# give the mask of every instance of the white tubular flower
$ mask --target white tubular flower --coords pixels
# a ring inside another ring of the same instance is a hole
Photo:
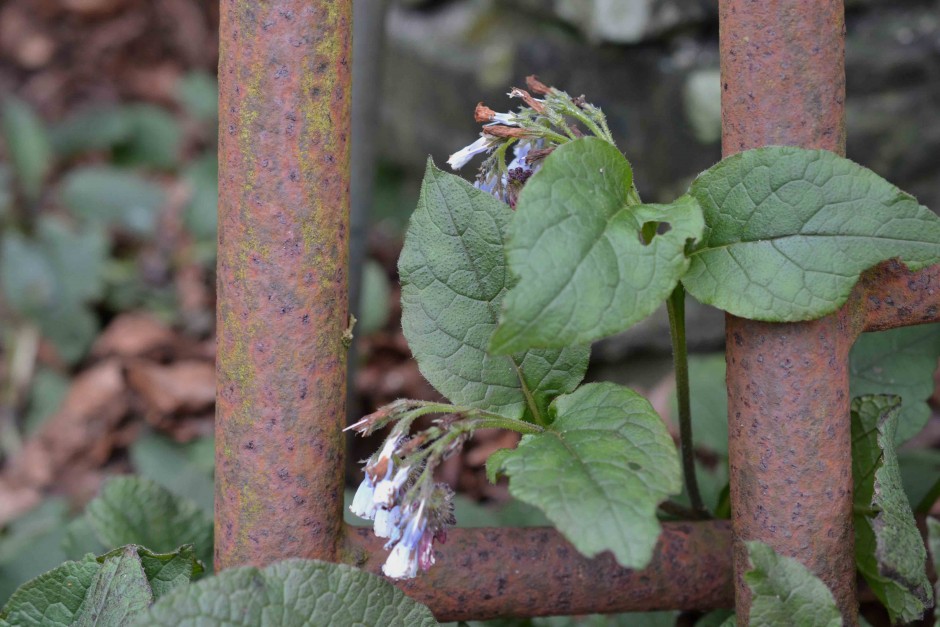
[[[375,506],[388,509],[392,507],[401,488],[407,480],[410,472],[410,467],[405,467],[398,470],[391,479],[386,478],[378,482],[373,493],[373,502]]]
[[[397,540],[401,537],[400,522],[401,524],[401,509],[398,505],[389,510],[383,509],[379,509],[376,513],[375,517],[374,530],[375,535],[380,538],[389,538],[391,543]]]
[[[395,546],[382,568],[383,573],[388,577],[394,579],[409,579],[413,578],[417,575],[418,563],[417,549],[414,547],[410,547],[402,541]]]
[[[373,501],[374,487],[371,481],[367,475],[360,485],[349,508],[352,513],[359,517],[372,520],[376,514],[376,508]]]
[[[499,113],[497,112],[493,114],[491,124],[498,124],[510,126],[518,126],[516,115],[512,113]]]
[[[465,165],[476,155],[490,150],[490,140],[481,134],[480,138],[471,144],[451,155],[448,159],[448,163],[453,170],[458,170]]]

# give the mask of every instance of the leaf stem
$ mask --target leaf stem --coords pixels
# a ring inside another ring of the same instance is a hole
[[[711,517],[703,502],[697,481],[691,419],[687,348],[685,326],[685,290],[680,282],[674,290],[667,301],[671,337],[673,346],[674,367],[676,379],[679,419],[680,443],[683,471],[686,487],[693,510],[705,517]]]

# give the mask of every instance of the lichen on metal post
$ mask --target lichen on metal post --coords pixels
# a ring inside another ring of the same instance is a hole
[[[220,15],[220,94],[217,408],[216,429],[216,569],[248,564],[262,565],[288,557],[335,559],[342,534],[343,461],[346,352],[342,336],[347,327],[347,242],[349,195],[349,134],[351,95],[351,0],[222,0]]]
[[[733,552],[737,617],[740,625],[746,624],[752,595],[742,575],[750,568],[744,540],[761,540],[782,554],[797,558],[825,582],[832,591],[847,626],[858,624],[852,517],[852,482],[847,359],[852,344],[864,325],[863,306],[854,298],[839,312],[817,321],[793,324],[773,324],[726,317],[729,413],[729,450],[734,539]],[[721,0],[719,5],[722,90],[723,156],[763,145],[788,145],[825,149],[845,154],[844,10],[842,0],[755,2],[748,0]]]

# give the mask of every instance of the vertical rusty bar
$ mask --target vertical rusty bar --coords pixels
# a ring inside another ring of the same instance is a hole
[[[347,242],[349,195],[349,141],[351,77],[351,0],[222,0],[220,15],[220,186],[217,323],[218,329],[216,448],[216,568],[248,564],[262,565],[288,557],[335,559],[342,531],[343,437],[346,350],[343,335],[347,325]]]
[[[831,588],[847,625],[857,624],[852,503],[851,450],[847,363],[849,350],[862,325],[857,302],[824,319],[800,324],[771,324],[726,317],[729,411],[729,440],[736,606],[739,624],[744,626],[750,610],[750,591],[742,576],[749,567],[744,540],[762,540],[780,553],[799,559]],[[844,13],[842,0],[784,0],[766,3],[750,0],[719,0],[722,89],[723,151],[725,156],[754,147],[777,144],[827,149],[844,155],[845,142]]]

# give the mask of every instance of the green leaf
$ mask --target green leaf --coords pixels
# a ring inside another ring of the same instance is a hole
[[[374,625],[412,627],[437,625],[430,611],[381,578],[345,565],[308,560],[289,559],[262,569],[247,567],[229,569],[218,575],[179,589],[158,600],[135,624],[144,627],[191,625],[212,626],[232,626],[281,625],[285,627],[308,625]]]
[[[846,301],[861,272],[886,259],[897,258],[915,270],[940,261],[940,219],[916,200],[863,167],[829,152],[788,147],[767,147],[743,152],[729,157],[699,176],[693,183],[690,192],[702,206],[707,226],[702,243],[691,254],[691,266],[683,281],[689,292],[702,302],[746,318],[770,321],[793,321],[815,319],[834,311]]]
[[[188,583],[203,573],[204,569],[197,559],[192,545],[183,545],[173,552],[165,553],[156,553],[144,547],[128,546],[113,550],[97,558],[99,563],[105,564],[109,560],[116,557],[122,559],[128,555],[133,555],[139,562],[148,583],[153,599],[159,598],[176,588]]]
[[[78,618],[85,599],[85,595],[101,566],[90,556],[83,560],[66,562],[54,569],[37,577],[21,586],[10,598],[0,612],[0,619],[6,620],[9,624],[19,626],[71,626]]]
[[[101,565],[91,582],[86,593],[84,604],[75,623],[76,627],[101,626],[122,627],[151,604],[153,597],[146,575],[143,570],[136,546],[131,545],[117,550],[98,559]]]
[[[97,106],[72,115],[52,128],[51,139],[56,152],[63,157],[69,157],[85,152],[109,150],[115,146],[128,141],[133,131],[130,117],[124,107],[104,107]]]
[[[516,450],[500,454],[498,469],[510,477],[509,492],[520,500],[540,508],[552,522],[581,553],[590,557],[609,549],[621,565],[628,568],[642,568],[648,564],[660,533],[656,512],[658,504],[668,496],[682,490],[678,454],[665,426],[648,401],[634,391],[609,383],[591,383],[553,401],[550,410],[555,419],[546,433],[524,436]]]
[[[64,535],[69,506],[65,499],[54,497],[45,500],[37,507],[8,524],[0,538],[0,600],[5,600],[23,583],[60,564],[68,557],[60,546]]]
[[[184,214],[184,222],[188,231],[199,241],[210,242],[214,246],[216,241],[217,231],[218,185],[218,162],[217,157],[214,153],[208,153],[193,161],[187,166],[184,175],[191,192],[191,198]]]
[[[211,465],[207,468],[191,458],[189,449],[196,441],[187,446],[179,444],[164,436],[151,432],[146,432],[130,445],[130,458],[138,476],[158,483],[179,497],[193,501],[209,516],[213,514],[214,490]],[[214,445],[212,438],[207,438],[209,444]]]
[[[727,626],[732,627],[736,626],[736,618],[733,610],[727,609],[713,610],[695,622],[695,627],[723,627]]]
[[[935,572],[940,573],[940,520],[929,516],[926,521],[928,533],[928,542]],[[935,627],[940,627],[940,612],[935,611]],[[940,598],[940,581],[935,586],[935,598]]]
[[[2,287],[4,299],[11,308],[21,315],[35,319],[53,302],[58,287],[54,270],[50,262],[36,243],[13,230],[3,233],[0,242],[0,287]]]
[[[919,619],[932,603],[931,587],[925,571],[926,551],[902,485],[894,443],[901,401],[898,396],[870,395],[853,399],[851,409],[852,421],[855,522],[855,551],[858,568],[876,595],[886,607],[893,623],[906,623]]]
[[[375,261],[371,259],[366,259],[362,268],[362,283],[359,309],[360,309],[358,325],[354,330],[363,336],[373,333],[384,327],[390,316],[389,306],[391,290],[390,282],[383,268]]]
[[[180,80],[177,95],[179,100],[191,116],[200,121],[210,123],[216,122],[218,117],[218,84],[214,76],[206,72],[195,71],[186,75]],[[213,129],[217,125],[212,124]]]
[[[798,625],[802,627],[837,627],[843,624],[831,590],[798,560],[776,554],[772,548],[760,542],[750,541],[746,543],[752,568],[744,577],[752,592],[752,603],[748,620],[750,625]]]
[[[898,461],[905,492],[916,513],[926,513],[930,511],[935,503],[940,497],[940,450],[934,449],[911,449],[898,451]]]
[[[622,331],[652,313],[674,289],[690,263],[684,253],[688,241],[700,238],[703,228],[701,210],[691,197],[684,196],[671,205],[637,205],[632,190],[632,171],[626,159],[611,144],[591,137],[561,145],[546,159],[542,168],[528,181],[519,198],[507,245],[508,264],[518,283],[507,293],[500,324],[489,345],[494,353],[505,354],[533,347],[556,347],[585,343]],[[669,224],[670,230],[645,243],[640,233],[645,224]]]
[[[900,396],[904,401],[900,411],[895,444],[901,444],[920,432],[929,420],[931,412],[927,402],[934,390],[933,374],[940,356],[940,324],[929,324],[860,335],[850,354],[850,393],[852,397],[870,394],[891,394]]]
[[[26,199],[32,202],[38,199],[47,176],[53,164],[53,156],[49,138],[42,122],[29,106],[24,102],[12,97],[7,97],[3,104],[0,124],[9,157],[16,173],[19,185]]]
[[[145,165],[163,169],[173,169],[180,160],[182,141],[182,131],[175,117],[163,108],[148,104],[139,104],[124,107],[124,114],[128,119],[130,133],[127,142],[117,145],[115,152],[115,160],[122,165],[131,166]]]
[[[87,305],[68,305],[44,312],[38,317],[43,334],[56,348],[61,359],[67,364],[75,364],[85,356],[99,330],[99,322],[97,316]]]
[[[402,287],[402,328],[422,373],[437,390],[456,404],[484,408],[511,418],[527,417],[538,421],[552,397],[575,389],[587,368],[589,346],[521,352],[506,357],[486,354],[509,278],[503,248],[506,229],[514,214],[508,206],[457,177],[438,170],[429,160],[416,211],[411,218],[399,264]]]
[[[157,213],[165,201],[165,194],[161,187],[131,172],[104,166],[89,166],[74,170],[65,178],[60,191],[61,200],[75,215],[92,224],[119,227],[137,235],[151,235],[156,227]]]
[[[24,435],[28,437],[36,433],[45,421],[59,409],[62,401],[65,397],[70,385],[69,379],[57,372],[48,368],[39,367],[34,376],[30,391],[28,409],[23,422]]]
[[[185,546],[171,553],[157,554],[142,547],[127,545],[96,558],[89,554],[83,560],[67,562],[21,586],[13,595],[0,613],[0,619],[12,625],[32,625],[121,626],[126,625],[158,598],[187,583],[203,571],[196,561],[191,546]]]
[[[707,355],[690,355],[688,361],[691,407],[693,422],[693,438],[696,448],[706,448],[722,457],[727,457],[728,441],[728,409],[726,379],[726,362],[724,353],[716,353]],[[671,399],[672,416],[678,417],[678,406],[674,392]]]
[[[168,552],[183,544],[193,544],[201,561],[206,564],[211,563],[213,547],[213,529],[211,519],[191,501],[177,497],[156,483],[142,478],[128,476],[111,478],[105,485],[99,495],[88,504],[85,514],[100,540],[106,546],[119,546],[127,544],[138,544],[160,552]]]

